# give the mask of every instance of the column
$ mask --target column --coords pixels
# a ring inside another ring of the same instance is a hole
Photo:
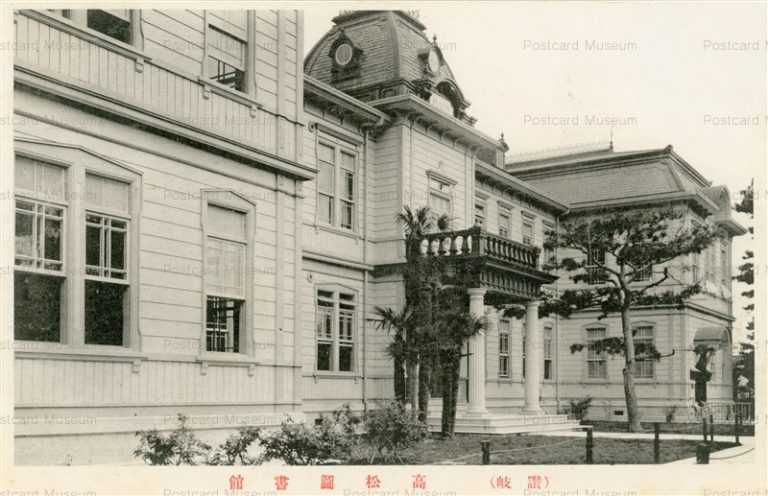
[[[487,413],[485,405],[485,330],[481,330],[469,339],[469,398],[468,413],[478,415]],[[470,314],[476,318],[482,318],[484,315],[484,295],[486,290],[482,288],[470,288],[468,292],[470,299],[469,308]]]
[[[525,406],[523,412],[525,414],[539,414],[543,412],[540,406],[541,371],[543,360],[543,345],[542,334],[539,328],[539,321],[538,314],[540,301],[530,301],[526,306],[526,341],[525,352],[526,356],[525,365]]]

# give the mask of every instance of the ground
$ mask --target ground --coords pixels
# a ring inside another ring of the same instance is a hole
[[[400,455],[404,463],[413,464],[430,464],[449,463],[472,465],[481,463],[481,440],[491,440],[491,464],[585,464],[586,444],[586,437],[566,437],[527,435],[458,435],[452,439],[443,440],[438,437],[431,437],[412,448],[403,451]],[[653,464],[653,440],[631,440],[593,437],[593,460],[595,464]],[[661,464],[677,460],[696,456],[696,445],[701,441],[695,440],[661,440]],[[714,442],[711,452],[734,446],[734,443]],[[492,452],[514,450],[497,454]]]

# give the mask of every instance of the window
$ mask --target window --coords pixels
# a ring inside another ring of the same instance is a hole
[[[716,273],[717,265],[716,256],[718,252],[714,245],[709,245],[706,250],[707,262],[707,278],[710,282],[714,283],[718,279]]]
[[[511,322],[506,319],[501,319],[499,323],[499,355],[498,376],[501,378],[508,378],[510,374],[509,368],[510,362],[509,350],[510,328]]]
[[[316,336],[316,371],[328,371],[351,372],[354,366],[354,350],[356,305],[354,295],[347,293],[329,290],[318,289],[317,293]]]
[[[341,217],[340,228],[353,230],[354,226],[355,212],[355,194],[356,190],[355,177],[355,156],[347,152],[341,151],[341,177],[342,181],[340,205],[341,207]]]
[[[100,32],[110,37],[127,44],[131,44],[131,11],[127,9],[97,10],[92,9],[87,9],[87,27]]]
[[[242,341],[240,335],[244,325],[246,291],[245,276],[247,272],[247,216],[244,212],[220,205],[209,203],[207,207],[206,232],[206,270],[205,274],[206,288],[206,351],[240,353]]]
[[[634,278],[635,281],[647,281],[651,280],[653,271],[653,264],[649,264],[639,268],[636,272]]]
[[[66,172],[65,168],[17,156],[15,171],[15,210],[14,333],[15,339],[23,340],[59,342],[61,338],[62,294],[65,277],[64,255],[65,237],[64,225],[66,214]]]
[[[498,222],[499,228],[499,236],[506,238],[511,238],[511,213],[509,209],[499,204],[499,218]]]
[[[127,297],[129,285],[128,268],[128,238],[130,218],[130,185],[124,182],[87,173],[86,177],[85,248],[85,344],[122,345],[127,325],[128,302]]]
[[[598,264],[602,265],[605,264],[605,252],[603,248],[598,246],[591,246],[588,251],[587,263],[585,267],[587,278],[587,284],[597,284],[602,282],[603,271]]]
[[[553,376],[553,329],[550,325],[543,328],[543,339],[544,371],[544,380],[550,380]]]
[[[319,222],[344,229],[353,231],[357,229],[356,222],[357,211],[356,207],[357,189],[356,166],[357,157],[354,152],[321,141],[318,145],[318,204],[317,213]],[[339,191],[339,196],[335,193]]]
[[[726,287],[730,287],[730,266],[727,253],[727,245],[725,240],[720,240],[719,244],[720,248],[720,255],[721,277],[721,284]]]
[[[429,177],[429,207],[438,217],[444,215],[450,217],[452,214],[452,185],[449,183],[434,177]]]
[[[597,352],[593,347],[594,343],[605,338],[607,334],[604,327],[590,328],[586,329],[587,335],[587,364],[588,368],[587,373],[588,378],[599,378],[603,379],[607,378],[607,364],[606,357],[604,352]]]
[[[523,212],[522,215],[522,243],[529,245],[534,245],[534,223],[533,219],[530,215]]]
[[[481,203],[475,203],[475,220],[474,224],[482,228],[485,228],[485,224],[486,214],[485,205]]]
[[[700,273],[701,253],[691,253],[691,271],[692,283],[696,283],[700,282]]]
[[[210,10],[208,14],[209,24],[206,36],[207,57],[206,62],[206,74],[210,79],[240,92],[246,92],[245,75],[247,44],[247,11],[237,10],[228,11]]]
[[[544,246],[543,251],[543,258],[542,263],[547,265],[556,264],[555,251],[553,247],[549,246]],[[550,235],[555,232],[555,226],[551,223],[543,220],[543,227],[545,240],[549,239]]]
[[[635,357],[634,372],[635,377],[640,378],[654,378],[654,367],[655,361],[651,356],[646,357],[641,355]],[[653,346],[654,341],[653,333],[655,329],[651,326],[639,326],[634,328],[634,342],[637,348],[637,344]]]

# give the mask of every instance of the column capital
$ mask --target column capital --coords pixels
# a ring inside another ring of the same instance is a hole
[[[470,297],[484,296],[487,291],[486,288],[470,288],[467,290]]]
[[[531,300],[526,303],[526,307],[536,307],[540,306],[541,302],[541,300]]]

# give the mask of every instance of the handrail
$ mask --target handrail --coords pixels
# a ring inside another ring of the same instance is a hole
[[[517,264],[534,269],[538,269],[538,248],[483,231],[478,225],[472,228],[456,231],[430,233],[425,235],[421,248],[422,255],[443,256],[469,255],[478,256],[485,256],[498,261]]]

